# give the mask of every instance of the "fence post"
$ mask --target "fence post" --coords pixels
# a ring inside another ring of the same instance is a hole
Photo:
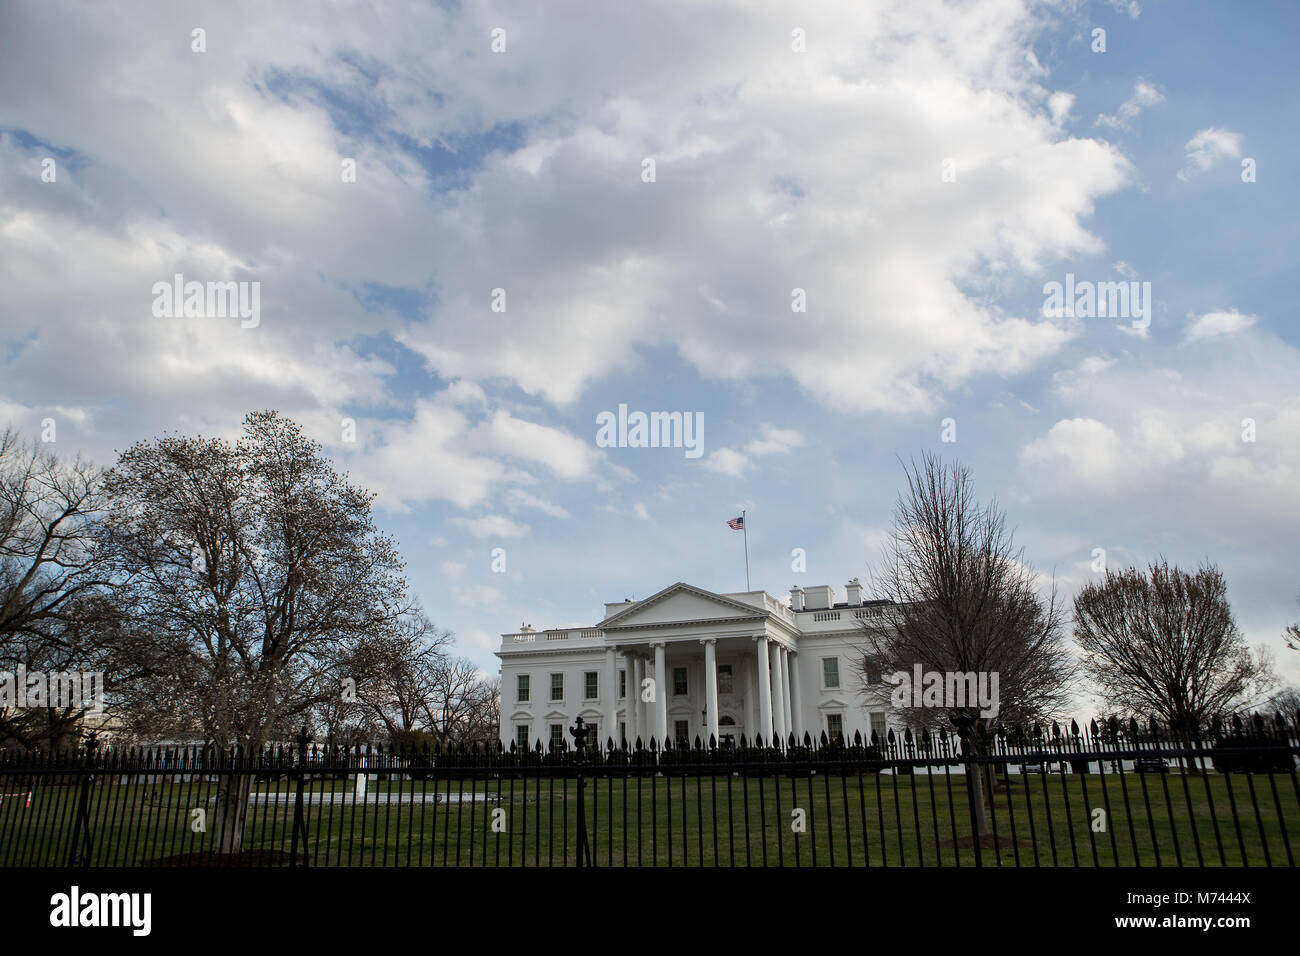
[[[297,744],[297,761],[293,772],[296,782],[295,806],[290,859],[290,867],[298,866],[299,841],[302,842],[302,866],[309,866],[309,854],[306,847],[307,841],[307,833],[305,825],[303,791],[306,772],[307,754],[306,747],[311,738],[304,725],[295,739]]]
[[[93,765],[98,742],[96,734],[92,732],[88,735],[82,760],[85,773],[81,783],[73,837],[69,847],[68,866],[88,866],[90,858],[90,846],[92,837],[89,813],[89,794],[93,781]]]
[[[575,740],[575,760],[577,768],[577,814],[576,865],[580,868],[585,865],[589,867],[593,865],[586,824],[585,811],[585,778],[582,770],[585,759],[585,741],[590,729],[586,726],[582,717],[578,715],[575,725],[569,729]]]

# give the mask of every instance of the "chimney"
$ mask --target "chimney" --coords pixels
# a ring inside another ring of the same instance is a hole
[[[831,608],[833,604],[833,588],[828,585],[809,586],[806,592],[806,610],[818,610]]]
[[[802,588],[796,585],[790,589],[791,601],[791,609],[796,612],[804,610],[804,593]]]
[[[862,586],[858,578],[856,577],[849,581],[846,586],[847,602],[850,606],[859,606],[862,602]]]

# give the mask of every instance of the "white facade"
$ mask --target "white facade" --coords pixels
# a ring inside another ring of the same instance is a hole
[[[607,604],[604,619],[593,628],[537,631],[529,627],[501,637],[501,731],[504,744],[533,748],[561,738],[572,744],[569,728],[579,715],[596,730],[602,748],[608,742],[693,741],[764,740],[842,735],[850,741],[856,731],[867,741],[873,728],[884,738],[890,685],[864,685],[860,667],[863,624],[880,617],[882,602],[864,602],[856,579],[846,587],[847,601],[836,603],[833,587],[792,588],[790,605],[763,591],[719,594],[679,582],[641,601]]]

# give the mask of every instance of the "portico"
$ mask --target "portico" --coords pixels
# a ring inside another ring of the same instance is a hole
[[[678,583],[636,604],[606,606],[610,612],[600,625],[608,650],[632,662],[635,692],[628,739],[677,740],[676,728],[683,720],[706,743],[722,740],[721,719],[726,709],[728,733],[737,738],[742,733],[751,741],[757,733],[766,742],[804,733],[791,693],[790,664],[797,657],[796,632],[779,603],[759,600],[770,596],[758,591],[749,602]],[[677,698],[701,698],[700,721],[692,720],[688,702]],[[702,694],[691,694],[692,676],[702,682]],[[730,677],[720,689],[719,666]],[[680,679],[682,670],[688,672],[684,690]],[[752,693],[737,688],[754,688]]]

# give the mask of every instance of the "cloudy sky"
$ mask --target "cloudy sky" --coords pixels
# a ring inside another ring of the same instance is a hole
[[[1235,613],[1250,642],[1272,646],[1285,677],[1300,684],[1300,658],[1280,638],[1300,614],[1300,382],[1297,74],[1300,10],[1288,3],[1047,2],[703,3],[180,4],[5,4],[0,10],[0,414],[33,438],[53,418],[59,451],[109,463],[132,441],[170,431],[234,436],[247,410],[273,407],[303,422],[347,471],[379,493],[380,522],[399,538],[418,597],[475,661],[493,672],[500,632],[595,623],[603,602],[645,596],[679,579],[724,592],[744,589],[742,538],[724,522],[747,508],[753,585],[772,591],[868,576],[907,458],[929,448],[972,466],[980,492],[1004,506],[1031,563],[1069,594],[1093,576],[1094,548],[1112,564],[1213,559],[1227,571]],[[703,414],[703,456],[670,449],[598,447],[596,417],[619,408]],[[156,315],[154,285],[180,274],[190,281],[260,282],[260,321]],[[1046,309],[1045,285],[1070,281],[1149,287],[1149,315],[1101,317]],[[793,549],[807,553],[805,574],[791,570]]]

